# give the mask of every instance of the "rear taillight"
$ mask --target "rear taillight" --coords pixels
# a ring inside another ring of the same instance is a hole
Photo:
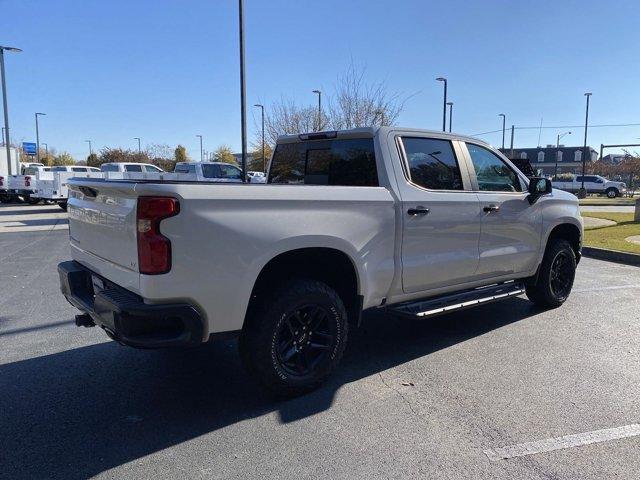
[[[139,269],[139,273],[152,275],[167,273],[171,268],[171,244],[168,238],[162,235],[160,231],[160,222],[164,219],[177,215],[180,209],[178,200],[170,197],[139,197],[137,205],[137,236]]]
[[[31,178],[30,176],[25,176],[24,183],[24,184],[26,187],[30,187],[31,183],[30,184]]]

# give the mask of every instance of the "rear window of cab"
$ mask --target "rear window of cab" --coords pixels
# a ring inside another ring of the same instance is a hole
[[[319,140],[280,144],[276,148],[272,158],[268,182],[274,184],[301,184],[347,186],[379,186],[374,149],[373,139],[368,138],[363,139],[349,139]]]

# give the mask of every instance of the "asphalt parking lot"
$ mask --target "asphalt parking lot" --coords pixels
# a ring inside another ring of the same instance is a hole
[[[549,311],[537,310],[523,297],[421,322],[394,319],[378,312],[366,314],[362,328],[352,331],[342,367],[327,385],[315,393],[290,401],[275,401],[256,388],[241,367],[234,342],[226,341],[191,350],[142,351],[119,346],[97,329],[79,329],[72,324],[76,312],[59,293],[56,263],[68,258],[67,234],[57,206],[37,207],[40,223],[14,219],[26,213],[0,208],[0,478],[178,478],[426,478],[567,479],[638,478],[640,438],[637,434],[640,406],[640,268],[587,259],[581,261],[573,294],[563,307]],[[616,429],[614,434],[598,433],[602,429]]]

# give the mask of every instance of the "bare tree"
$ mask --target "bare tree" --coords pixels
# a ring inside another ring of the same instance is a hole
[[[365,81],[365,68],[359,69],[352,63],[345,73],[339,77],[335,87],[335,98],[332,98],[329,104],[329,123],[332,129],[346,129],[380,125],[393,125],[403,109],[405,100],[401,99],[400,94],[388,92],[385,82],[369,84]]]
[[[385,82],[367,83],[365,68],[358,68],[352,63],[348,69],[337,78],[333,95],[323,96],[325,106],[320,113],[320,130],[333,129],[345,129],[370,126],[393,125],[402,111],[407,98],[402,98],[399,93],[389,93]],[[275,145],[278,135],[311,132],[318,129],[318,110],[315,105],[303,106],[297,105],[293,100],[283,97],[279,101],[273,102],[265,112],[265,135],[267,144]],[[259,127],[256,123],[257,136],[261,134]]]

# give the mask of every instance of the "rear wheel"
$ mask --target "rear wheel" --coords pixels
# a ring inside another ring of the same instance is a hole
[[[576,261],[575,253],[569,243],[563,239],[553,239],[549,241],[541,266],[535,286],[534,284],[526,287],[526,293],[528,298],[534,303],[544,307],[551,308],[557,307],[563,304],[568,297],[571,291],[575,277]]]
[[[338,365],[343,354],[347,338],[347,315],[343,302],[334,290],[322,282],[298,278],[267,298],[264,303],[253,310],[248,316],[239,341],[240,353],[247,369],[263,386],[280,396],[293,397],[310,391],[321,385]]]
[[[27,199],[26,200],[29,205],[35,205],[41,202],[40,201],[40,200],[41,199],[29,196],[25,198]]]

